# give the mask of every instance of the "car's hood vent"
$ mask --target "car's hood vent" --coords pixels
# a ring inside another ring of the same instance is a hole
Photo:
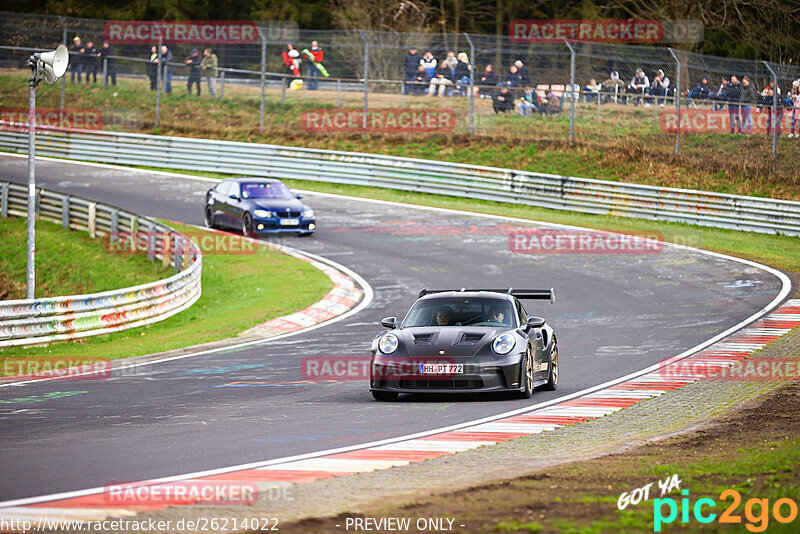
[[[421,333],[419,334],[414,334],[413,337],[415,345],[420,344],[431,344],[431,340],[434,334],[432,333],[427,333],[423,334]]]
[[[485,334],[483,333],[476,333],[464,332],[461,337],[459,344],[475,344],[481,341]]]

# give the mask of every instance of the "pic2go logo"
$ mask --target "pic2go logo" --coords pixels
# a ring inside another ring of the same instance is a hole
[[[717,507],[717,502],[710,498],[702,498],[697,500],[692,507],[688,498],[689,490],[683,490],[680,505],[672,498],[657,498],[653,500],[654,514],[653,520],[654,532],[662,532],[662,525],[672,524],[677,518],[680,509],[681,523],[686,524],[690,522],[690,511],[696,521],[703,524],[711,523],[717,518],[717,514],[708,509]],[[744,515],[746,519],[745,528],[751,532],[764,532],[769,525],[770,513],[777,522],[785,524],[793,522],[798,517],[798,506],[796,502],[788,498],[777,499],[771,506],[769,498],[751,498],[745,502]],[[719,497],[720,501],[732,501],[719,516],[718,523],[723,524],[743,524],[742,518],[736,511],[743,500],[738,490],[728,489],[720,493]]]

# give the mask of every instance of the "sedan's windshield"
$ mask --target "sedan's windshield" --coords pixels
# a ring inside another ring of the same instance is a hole
[[[280,182],[273,183],[241,183],[241,195],[243,199],[254,198],[266,198],[287,199],[292,197],[291,192],[287,186]]]
[[[429,326],[504,326],[509,327],[514,326],[513,311],[510,301],[491,298],[434,298],[419,301],[411,308],[402,325],[403,328]]]

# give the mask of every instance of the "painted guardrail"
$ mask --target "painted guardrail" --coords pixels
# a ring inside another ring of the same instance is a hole
[[[149,324],[163,320],[191,306],[201,295],[202,252],[189,238],[151,219],[96,202],[40,189],[37,193],[37,212],[39,218],[59,223],[65,228],[87,231],[91,236],[126,241],[114,244],[122,249],[144,251],[152,261],[161,261],[164,266],[173,266],[175,274],[169,278],[138,286],[91,294],[34,299],[0,301],[0,347],[27,345],[105,334]],[[27,187],[0,181],[0,216],[27,216]]]
[[[306,180],[372,186],[411,191],[449,195],[589,213],[681,222],[699,225],[774,234],[800,235],[800,202],[595,180],[508,169],[369,154],[225,141],[94,131],[43,131],[36,136],[38,155],[99,162]],[[21,153],[27,152],[27,134],[23,132],[0,131],[0,148]]]

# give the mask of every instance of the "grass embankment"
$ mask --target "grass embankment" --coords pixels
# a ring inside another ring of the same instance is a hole
[[[186,310],[159,323],[107,335],[92,337],[73,342],[63,342],[41,347],[5,349],[0,354],[29,357],[90,356],[115,359],[164,351],[230,338],[247,329],[270,319],[300,310],[320,300],[334,286],[329,278],[308,263],[263,246],[255,246],[253,254],[231,255],[206,253],[203,258],[202,295],[196,303]],[[97,279],[115,272],[120,256],[114,256],[95,271]],[[171,227],[197,235],[198,230],[170,222]],[[227,246],[233,250],[248,250],[247,245],[230,242]],[[81,234],[73,233],[69,239],[76,239]],[[146,262],[146,256],[133,258]],[[238,236],[230,236],[230,240],[239,240]],[[57,262],[63,262],[63,255]]]
[[[152,282],[169,276],[171,271],[162,267],[160,263],[147,261],[146,256],[112,255],[107,252],[102,240],[89,238],[88,234],[65,229],[60,225],[46,221],[36,221],[36,253],[35,257],[36,277],[36,298],[102,292]],[[27,222],[25,218],[0,218],[0,300],[26,299],[27,235]]]
[[[163,98],[160,129],[154,131],[155,97],[147,88],[146,80],[121,79],[115,88],[67,84],[66,107],[104,110],[104,129],[257,142],[376,153],[494,166],[575,176],[796,200],[800,199],[800,141],[783,137],[779,140],[777,172],[771,172],[771,138],[766,135],[683,134],[681,158],[674,160],[674,134],[666,133],[654,123],[654,114],[665,110],[608,104],[601,109],[601,121],[596,120],[596,106],[580,103],[576,109],[575,143],[568,143],[568,112],[556,117],[522,118],[513,113],[502,116],[493,115],[490,100],[476,99],[476,136],[470,139],[466,127],[466,98],[404,97],[405,107],[445,107],[455,109],[460,119],[454,132],[379,134],[312,133],[302,130],[300,116],[306,110],[337,105],[336,91],[287,91],[286,104],[281,103],[279,89],[267,89],[264,133],[259,135],[259,88],[227,85],[225,101],[213,100],[205,93],[200,97],[186,95],[181,83],[174,84],[174,93]],[[0,89],[6,107],[27,107],[26,71],[0,71]],[[41,108],[59,107],[60,85],[39,87],[36,101]],[[370,106],[376,108],[399,107],[400,95],[370,94]],[[342,108],[361,108],[361,93],[342,93]]]

